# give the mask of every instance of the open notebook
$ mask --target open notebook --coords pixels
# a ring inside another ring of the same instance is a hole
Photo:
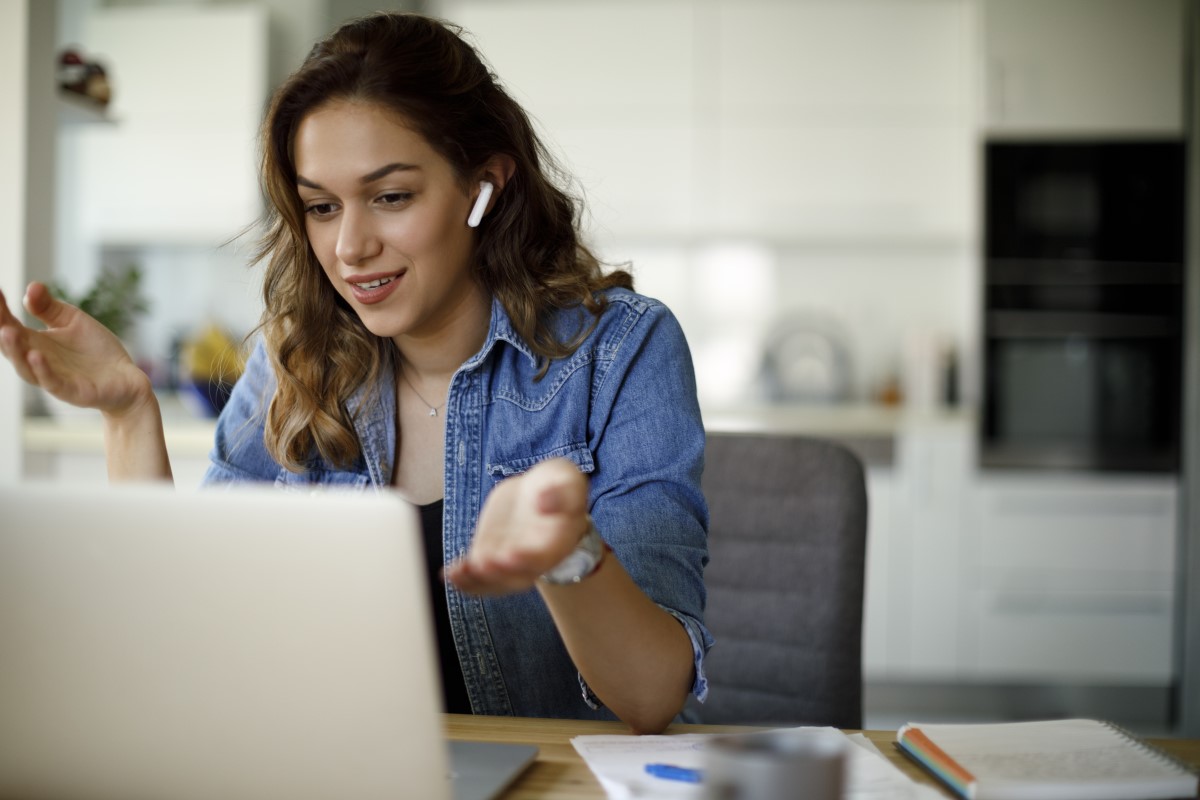
[[[160,486],[86,488],[36,484],[0,487],[0,797],[175,798],[465,798],[486,797],[502,788],[536,753],[536,748],[511,745],[469,747],[468,761],[453,766],[463,781],[451,788],[449,750],[442,728],[439,678],[416,510],[392,494],[295,494],[260,488],[179,492]]]
[[[1197,797],[1200,780],[1190,769],[1131,734],[1108,723],[1085,719],[987,724],[907,724],[898,730],[896,745],[962,797],[974,800],[1146,800]]]

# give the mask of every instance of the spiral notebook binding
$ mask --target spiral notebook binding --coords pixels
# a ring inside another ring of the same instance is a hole
[[[1195,776],[1200,776],[1200,772],[1187,763],[1127,729],[1108,720],[1100,720],[1103,724],[1155,758],[1176,768],[1183,774]]]

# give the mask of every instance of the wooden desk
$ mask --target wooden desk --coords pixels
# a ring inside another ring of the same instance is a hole
[[[448,735],[452,739],[534,744],[539,748],[537,759],[510,790],[503,795],[504,800],[592,800],[605,797],[604,791],[569,741],[573,736],[583,735],[628,733],[628,728],[618,723],[459,715],[446,715]],[[935,781],[914,764],[898,753],[892,745],[895,731],[863,731],[866,735],[892,763],[896,764],[906,775],[921,783],[937,785]],[[1200,740],[1154,739],[1150,741],[1194,768],[1200,769]],[[672,725],[666,733],[703,733],[744,732],[754,729],[724,726]],[[954,796],[942,790],[947,797]]]

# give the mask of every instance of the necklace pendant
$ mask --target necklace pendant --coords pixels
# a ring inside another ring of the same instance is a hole
[[[435,408],[430,408],[429,412],[429,416],[434,417],[438,416],[437,415],[437,409]]]

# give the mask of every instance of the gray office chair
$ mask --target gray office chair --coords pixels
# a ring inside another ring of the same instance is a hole
[[[684,714],[685,720],[713,724],[805,724],[860,729],[862,722],[861,647],[867,504],[863,467],[857,457],[841,445],[820,439],[792,436],[759,436],[709,433],[702,486],[710,507],[710,563],[704,573],[709,595],[705,619],[717,642],[705,661],[711,694],[703,705],[690,698]]]

